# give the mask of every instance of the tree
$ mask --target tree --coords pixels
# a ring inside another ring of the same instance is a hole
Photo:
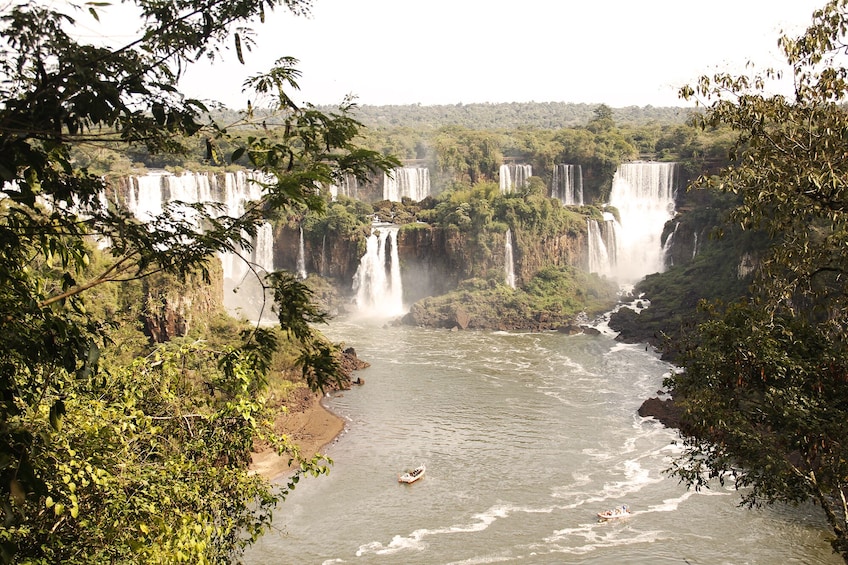
[[[848,11],[847,0],[833,0],[814,13],[812,25],[800,37],[779,39],[794,79],[794,98],[766,94],[767,81],[780,75],[772,70],[759,75],[735,77],[725,74],[701,78],[697,86],[682,89],[684,97],[700,97],[709,104],[701,122],[705,126],[727,125],[738,134],[731,156],[733,163],[715,177],[702,179],[699,185],[735,194],[740,199],[729,220],[747,230],[763,230],[770,236],[771,246],[759,262],[752,299],[723,308],[711,306],[711,319],[699,327],[682,361],[684,372],[669,379],[686,412],[685,451],[672,472],[690,485],[705,486],[710,479],[732,479],[744,493],[744,504],[813,501],[821,507],[834,534],[833,547],[848,562],[848,406],[848,292],[843,281],[848,271],[848,160],[848,117],[843,103],[848,92],[844,59]]]
[[[230,44],[241,61],[251,45],[249,25],[277,7],[308,14],[310,0],[191,0],[136,2],[143,24],[138,39],[112,48],[84,43],[72,34],[77,17],[88,13],[97,21],[103,3],[70,4],[32,1],[9,3],[0,17],[0,250],[0,331],[4,335],[0,373],[0,556],[5,562],[225,562],[231,560],[269,524],[271,509],[303,473],[326,473],[321,459],[304,459],[289,442],[268,432],[269,411],[261,399],[272,353],[281,343],[277,332],[256,328],[245,333],[242,345],[215,352],[199,345],[160,349],[131,367],[100,370],[100,350],[109,335],[108,322],[90,315],[85,296],[92,288],[167,273],[183,278],[197,274],[207,278],[216,253],[245,250],[267,215],[296,206],[321,211],[324,204],[314,188],[350,173],[364,179],[370,172],[388,172],[399,162],[356,145],[360,124],[351,117],[352,99],[327,113],[296,105],[290,97],[299,76],[294,58],[281,58],[269,72],[249,78],[244,86],[272,101],[261,119],[270,135],[249,137],[228,156],[216,148],[239,142],[229,127],[211,121],[202,102],[183,97],[177,86],[182,71],[199,57],[219,58]],[[214,205],[174,203],[150,223],[139,224],[119,201],[105,202],[105,179],[89,172],[72,156],[79,147],[143,147],[152,154],[179,155],[205,139],[209,159],[234,162],[246,155],[253,167],[264,173],[263,196],[240,217],[226,217]],[[310,291],[287,273],[275,273],[261,281],[273,291],[281,327],[298,345],[304,377],[313,389],[322,389],[339,376],[338,349],[312,327],[327,317],[310,303]],[[288,486],[279,490],[246,472],[250,449],[255,441],[265,440],[301,464]],[[243,125],[260,119],[251,107],[241,116]],[[92,273],[97,247],[109,257]]]
[[[608,106],[604,104],[600,104],[593,110],[593,117],[588,123],[587,128],[594,133],[598,133],[608,131],[615,127],[615,123],[612,109]]]

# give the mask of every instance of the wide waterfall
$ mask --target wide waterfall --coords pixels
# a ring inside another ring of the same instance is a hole
[[[420,201],[430,195],[430,182],[429,169],[425,167],[403,167],[393,169],[391,176],[385,173],[383,181],[383,199],[391,201],[400,202],[405,196],[416,202]]]
[[[499,175],[499,184],[501,193],[509,193],[516,189],[521,188],[525,186],[529,177],[532,176],[532,166],[527,164],[504,164],[500,166]]]
[[[511,229],[507,229],[505,237],[505,281],[507,285],[514,289],[516,285],[514,267],[513,246]]]
[[[565,205],[583,205],[583,196],[582,167],[579,165],[567,164],[557,164],[553,171],[551,187],[551,197],[558,199]]]
[[[382,316],[398,316],[404,313],[402,284],[397,246],[398,227],[390,224],[373,224],[371,234],[367,240],[366,251],[361,260],[354,277],[353,289],[355,293],[355,302],[360,312]]]
[[[253,180],[263,180],[259,173],[242,171],[219,174],[191,173],[176,175],[161,171],[139,176],[131,176],[126,205],[140,221],[149,222],[163,212],[165,204],[179,202],[187,204],[216,203],[223,205],[222,216],[237,217],[244,213],[249,202],[258,200],[261,196],[261,186]],[[250,317],[259,312],[246,306],[250,302],[261,306],[261,284],[247,276],[255,271],[260,273],[273,271],[273,231],[270,224],[265,224],[257,230],[251,250],[243,250],[238,254],[231,253],[221,254],[224,280],[224,304],[232,313],[240,309],[243,315]],[[193,210],[187,206],[183,209],[187,218],[191,219]],[[239,289],[239,293],[234,293],[233,289]]]
[[[661,237],[665,223],[675,216],[675,163],[635,162],[620,165],[614,177],[609,204],[618,210],[620,219],[616,241],[616,259],[612,274],[620,283],[635,283],[646,275],[664,270],[663,249]]]

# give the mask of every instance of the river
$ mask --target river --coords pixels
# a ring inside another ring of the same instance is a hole
[[[643,346],[618,343],[604,326],[601,335],[547,333],[450,331],[386,325],[384,320],[345,318],[334,321],[323,333],[352,347],[372,366],[358,373],[366,384],[331,396],[326,404],[347,421],[346,430],[326,451],[334,462],[329,476],[304,479],[276,512],[273,527],[245,556],[249,564],[480,564],[484,563],[771,564],[777,563],[842,564],[842,560],[831,553],[824,521],[813,507],[774,507],[752,510],[738,507],[739,495],[729,485],[695,493],[664,474],[677,450],[675,433],[652,419],[637,416],[641,400],[655,395],[672,367]],[[622,503],[633,508],[631,517],[600,523],[595,513]],[[398,473],[420,464],[427,465],[425,477],[410,486],[397,482]]]

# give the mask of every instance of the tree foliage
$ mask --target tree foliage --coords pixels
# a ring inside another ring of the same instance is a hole
[[[95,24],[105,3],[12,2],[0,17],[0,280],[0,330],[4,335],[0,376],[0,556],[6,562],[58,563],[109,562],[229,562],[268,525],[271,509],[303,473],[325,473],[322,461],[302,458],[290,441],[270,433],[263,394],[271,356],[280,345],[275,335],[259,328],[245,334],[243,344],[217,351],[201,344],[157,351],[133,364],[100,369],[101,350],[110,337],[110,320],[92,314],[86,298],[94,289],[163,272],[182,278],[198,273],[208,278],[217,253],[249,249],[259,226],[274,212],[296,206],[321,211],[324,202],[316,196],[315,183],[329,183],[349,173],[361,178],[371,173],[389,171],[398,161],[357,145],[360,124],[350,116],[356,105],[349,99],[329,113],[295,105],[289,95],[297,86],[296,60],[282,57],[270,71],[248,79],[245,86],[271,99],[274,111],[250,127],[266,133],[241,139],[232,133],[239,128],[208,121],[203,103],[183,97],[176,85],[184,69],[200,57],[215,59],[231,48],[242,61],[251,45],[250,24],[263,21],[266,10],[280,8],[307,14],[310,0],[135,1],[142,25],[139,36],[123,45],[105,46],[86,43],[73,34],[78,18],[91,16]],[[230,162],[245,158],[264,176],[262,197],[238,217],[227,216],[215,205],[172,202],[156,219],[141,225],[119,202],[105,200],[105,180],[78,162],[79,148],[142,148],[150,154],[179,156],[201,143],[211,161]],[[309,290],[281,272],[261,281],[274,292],[281,324],[299,345],[303,372],[311,386],[319,390],[338,376],[338,350],[309,325],[326,319],[310,302]],[[300,463],[300,472],[280,491],[246,471],[251,446],[261,439]],[[108,260],[92,262],[94,246],[104,248]],[[239,119],[249,126],[254,119],[251,107]],[[229,156],[219,149],[234,146]]]
[[[731,150],[734,164],[700,184],[736,194],[740,201],[731,218],[741,228],[764,230],[771,238],[771,247],[761,259],[750,301],[711,311],[712,319],[701,326],[683,361],[685,371],[670,382],[683,399],[689,425],[685,453],[673,471],[690,485],[703,486],[709,478],[734,478],[738,487],[746,487],[744,501],[748,504],[813,501],[821,506],[834,534],[833,546],[848,562],[848,451],[845,444],[848,416],[848,343],[846,278],[848,233],[848,115],[845,110],[847,68],[844,64],[848,1],[832,0],[813,15],[813,23],[801,37],[780,39],[794,82],[794,98],[766,94],[769,80],[779,75],[773,69],[759,75],[738,77],[722,74],[702,78],[696,87],[683,88],[682,95],[702,98],[709,105],[701,123],[706,126],[728,126],[739,135]]]

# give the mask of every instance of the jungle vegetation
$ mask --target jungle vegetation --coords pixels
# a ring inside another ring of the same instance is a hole
[[[360,178],[392,169],[398,161],[355,143],[361,125],[351,115],[354,105],[347,101],[328,113],[293,105],[287,93],[297,88],[296,60],[282,57],[271,70],[248,79],[246,87],[271,97],[281,128],[270,138],[247,111],[240,119],[251,135],[235,137],[221,124],[210,120],[203,103],[182,97],[176,85],[182,71],[199,57],[217,58],[231,45],[241,60],[250,40],[248,26],[262,22],[266,10],[283,9],[305,15],[311,2],[298,0],[198,1],[135,1],[143,30],[137,38],[111,47],[87,44],[71,33],[76,18],[87,17],[96,24],[101,3],[14,2],[0,16],[0,331],[4,335],[0,369],[0,560],[11,563],[225,563],[234,561],[269,525],[272,511],[303,474],[327,473],[327,460],[302,456],[286,436],[275,433],[273,392],[278,367],[296,368],[303,383],[319,391],[341,377],[339,350],[315,328],[327,315],[312,303],[311,291],[287,272],[272,273],[261,281],[274,298],[279,328],[235,327],[212,314],[200,325],[217,338],[196,334],[162,345],[139,341],[132,305],[141,295],[138,285],[165,276],[180,284],[209,283],[218,265],[216,254],[250,248],[251,237],[268,216],[292,208],[321,211],[325,203],[313,189],[347,174]],[[261,199],[239,217],[223,216],[214,206],[171,203],[156,220],[142,225],[119,203],[102,201],[105,182],[97,167],[123,168],[137,153],[172,164],[198,147],[204,147],[206,160],[245,161],[268,175]],[[247,471],[251,450],[260,441],[297,463],[289,482],[278,487]]]
[[[831,529],[833,549],[848,562],[848,331],[848,296],[846,292],[848,229],[848,116],[845,105],[848,83],[845,53],[848,6],[847,0],[832,0],[814,14],[812,25],[798,37],[783,37],[779,40],[795,90],[791,97],[768,93],[768,84],[781,70],[770,69],[750,76],[715,75],[702,77],[696,85],[682,89],[683,96],[699,101],[706,111],[698,120],[705,128],[730,127],[737,138],[730,152],[735,160],[716,175],[703,177],[695,186],[724,193],[735,199],[728,221],[742,230],[759,232],[768,237],[764,251],[759,255],[750,293],[739,301],[703,304],[703,322],[692,332],[681,354],[682,372],[668,379],[685,411],[684,453],[676,460],[671,474],[697,488],[732,481],[742,492],[744,505],[813,502],[821,509]]]

